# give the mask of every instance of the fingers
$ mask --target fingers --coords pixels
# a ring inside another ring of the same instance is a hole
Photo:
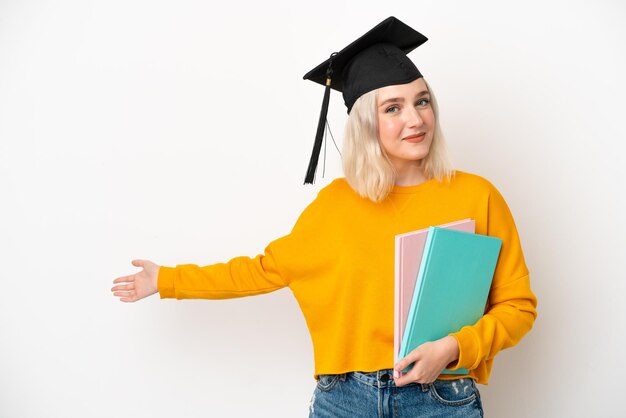
[[[406,368],[407,367],[412,363],[416,362],[420,357],[421,352],[419,348],[412,351],[403,358],[397,362],[393,369],[397,370],[399,372]]]
[[[117,278],[114,281],[114,283],[127,283],[125,284],[117,285],[111,288],[112,293],[113,291],[113,296],[121,297],[121,301],[127,302],[131,302],[136,300],[135,284],[134,282],[135,278],[134,275]]]
[[[112,291],[129,290],[133,290],[135,289],[135,285],[134,283],[131,283],[127,284],[114,286],[111,290]]]
[[[114,296],[119,297],[120,297],[120,301],[125,302],[133,302],[137,300],[137,296],[135,291],[117,291],[113,293]]]
[[[133,297],[135,296],[135,292],[133,291],[117,291],[113,292],[113,295],[119,297]]]
[[[129,276],[125,276],[117,278],[112,282],[114,283],[123,283],[134,282],[135,280],[135,275],[131,275]]]
[[[409,356],[405,357],[399,361],[398,361],[394,367],[395,370],[399,372],[406,368],[411,362],[407,359],[408,357]]]
[[[396,363],[394,367],[394,373],[399,376],[394,378],[396,386],[403,386],[409,383],[416,381],[418,367],[417,366],[422,357],[422,353],[419,347],[412,351],[403,358]],[[401,371],[405,369],[413,363],[413,367],[406,373],[402,376],[399,375]]]
[[[403,375],[399,374],[411,363],[403,364],[402,365],[399,361],[394,368],[394,379],[396,386],[403,386],[413,381],[414,379],[414,370],[415,364],[413,368]]]
[[[113,296],[118,296],[116,297],[128,300],[130,299],[135,300],[137,299],[137,295],[136,295],[135,291],[129,291],[127,292],[123,291],[119,291],[117,292],[113,292]]]
[[[119,283],[134,282],[135,280],[135,274],[131,275],[117,278],[112,282],[114,283]],[[145,267],[146,260],[142,260],[136,259],[131,261],[132,265],[133,265],[137,267]]]
[[[417,383],[432,383],[435,379],[430,377],[424,369],[425,365],[418,361],[414,363],[412,368],[405,374],[394,379],[396,386],[401,387],[410,383],[416,382]],[[394,369],[399,372],[403,369]]]
[[[398,373],[413,363],[412,369],[404,375],[394,379],[397,386],[402,386],[412,382],[427,384],[434,382],[448,363],[447,357],[443,354],[438,343],[432,342],[428,342],[419,346],[408,354],[406,357],[397,362],[393,369]]]
[[[112,282],[118,285],[111,288],[114,296],[119,297],[121,302],[134,302],[146,296],[137,297],[137,294],[135,284],[137,273],[132,275],[119,277]],[[136,259],[131,261],[133,266],[145,268],[149,262],[145,260]],[[142,272],[137,274],[142,274]]]
[[[414,380],[410,378],[408,374],[404,375],[399,378],[394,379],[395,384],[397,387],[401,387],[413,381]]]

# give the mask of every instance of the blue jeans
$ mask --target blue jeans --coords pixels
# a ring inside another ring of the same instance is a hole
[[[309,418],[343,418],[373,417],[388,418],[421,417],[443,417],[447,418],[460,417],[467,418],[484,417],[479,393],[474,381],[468,378],[451,381],[438,380],[431,384],[412,383],[398,388],[393,379],[393,369],[385,369],[374,372],[354,372],[331,375],[320,375],[311,401]]]

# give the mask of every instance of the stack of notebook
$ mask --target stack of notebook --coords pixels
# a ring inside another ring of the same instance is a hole
[[[414,349],[425,342],[437,340],[459,330],[466,325],[472,325],[482,317],[502,242],[499,238],[475,234],[475,221],[468,219],[396,236],[395,253],[395,318],[394,363],[404,357]],[[443,373],[454,374],[467,374],[469,370],[459,369],[454,371],[444,370]]]

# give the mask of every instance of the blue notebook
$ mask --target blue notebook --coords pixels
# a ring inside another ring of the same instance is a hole
[[[414,349],[423,343],[436,340],[458,331],[464,326],[474,324],[483,316],[490,287],[502,243],[498,238],[430,226],[401,345],[399,358],[403,358]],[[468,369],[460,369],[453,371],[445,370],[441,373],[454,374],[468,374]],[[411,365],[403,372],[410,370]]]

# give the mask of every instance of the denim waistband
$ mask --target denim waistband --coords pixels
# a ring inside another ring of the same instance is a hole
[[[393,378],[394,369],[383,369],[378,371],[368,372],[362,372],[358,371],[345,373],[343,375],[352,377],[357,380],[370,386],[377,388],[395,387],[395,382]],[[414,383],[410,383],[406,386],[420,385],[423,391],[425,392],[429,390],[429,384]]]

